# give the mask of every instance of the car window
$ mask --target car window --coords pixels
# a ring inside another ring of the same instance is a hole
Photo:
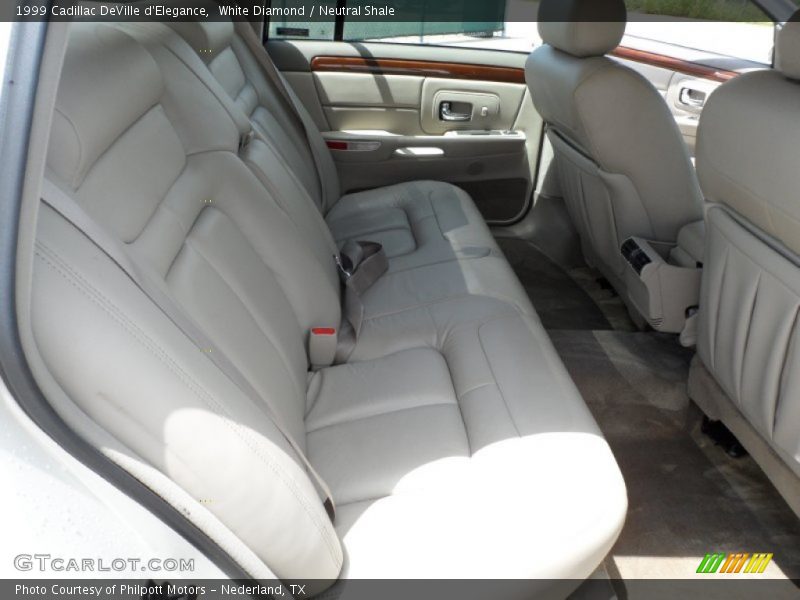
[[[346,4],[348,10],[359,11],[359,17],[345,15],[340,21],[341,33],[337,36],[335,15],[324,21],[294,20],[290,17],[274,17],[270,19],[269,34],[271,38],[289,38],[440,45],[526,52],[541,44],[535,19],[538,3],[527,0],[496,0],[481,3],[465,0],[443,3],[431,0],[395,0],[391,5],[396,9],[392,20],[379,20],[380,16],[369,18],[366,12],[374,3],[369,0],[349,0]],[[752,0],[625,0],[630,15],[622,45],[668,54],[677,54],[686,59],[702,60],[704,53],[768,64],[771,60],[775,24]],[[333,9],[338,5],[335,0],[318,3],[318,10]],[[280,6],[282,2],[273,2],[272,6]]]
[[[275,14],[265,15],[268,24],[267,33],[269,39],[305,39],[331,41],[335,39],[336,20],[335,13],[331,12],[329,17],[317,15],[312,19],[310,13],[311,8],[289,0],[273,0],[270,4],[270,9],[276,11]],[[320,13],[328,10],[333,11],[337,4],[337,0],[321,0],[315,3],[314,9]],[[303,11],[302,15],[294,12],[301,8]]]
[[[767,64],[771,63],[771,56],[774,40],[774,23],[759,7],[749,0],[703,0],[690,2],[678,0],[625,0],[629,13],[629,22],[626,28],[625,44],[634,47],[662,44],[672,45],[684,50],[715,54]]]

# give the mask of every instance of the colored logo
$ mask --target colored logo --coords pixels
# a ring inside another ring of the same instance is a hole
[[[700,573],[709,574],[716,573],[732,574],[743,573],[763,573],[773,557],[773,553],[709,553],[704,556],[695,572]]]

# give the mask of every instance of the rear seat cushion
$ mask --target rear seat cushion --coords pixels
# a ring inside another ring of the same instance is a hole
[[[392,259],[415,251],[418,247],[407,212],[401,208],[390,208],[357,210],[341,218],[328,219],[328,224],[338,246],[342,247],[348,240],[370,240],[381,244],[388,258]]]
[[[392,330],[398,322],[407,320],[420,320],[419,316],[408,315],[426,315],[421,320],[427,322],[432,314],[440,310],[471,313],[471,309],[455,309],[461,303],[491,306],[491,310],[514,310],[538,319],[527,295],[507,261],[502,256],[486,256],[479,259],[468,259],[452,260],[404,270],[393,269],[386,273],[361,296],[364,312],[362,326],[370,328],[381,327],[383,323],[394,323],[388,327]],[[403,328],[403,334],[410,325],[408,322]],[[366,343],[366,337],[358,342]]]
[[[501,254],[483,218],[466,192],[449,183],[433,181],[415,181],[344,195],[327,213],[326,220],[336,241],[341,245],[349,239],[367,239],[384,243],[392,269],[403,269],[461,257],[478,257],[490,254]]]
[[[454,325],[434,347],[408,349],[379,359],[334,367],[317,373],[310,389],[311,408],[307,418],[309,458],[332,488],[339,510],[336,526],[345,546],[345,577],[506,577],[579,578],[588,576],[605,555],[621,527],[625,513],[625,487],[613,457],[589,413],[537,322],[512,313]]]
[[[336,366],[317,373],[308,391],[313,405],[306,419],[309,457],[318,469],[327,473],[326,479],[338,503],[348,503],[387,495],[416,471],[436,471],[436,462],[444,456],[469,456],[469,447],[449,371],[442,355],[432,349],[416,348],[370,361]]]

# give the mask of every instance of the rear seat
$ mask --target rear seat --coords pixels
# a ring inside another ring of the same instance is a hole
[[[335,165],[321,133],[312,129],[321,172],[317,173],[312,153],[306,144],[305,134],[298,126],[262,71],[242,37],[244,33],[253,35],[244,21],[235,25],[231,21],[176,22],[171,25],[192,47],[239,109],[248,115],[257,138],[271,146],[302,185],[326,220],[339,247],[350,239],[368,239],[382,243],[391,261],[392,268],[401,269],[459,257],[501,255],[483,219],[467,194],[452,184],[433,181],[416,181],[349,194],[342,197]],[[265,161],[257,159],[257,151],[248,158],[255,169],[264,168]],[[310,118],[295,96],[295,105]]]
[[[56,382],[91,420],[124,444],[126,459],[165,473],[218,519],[282,579],[316,580],[316,592],[339,577],[532,578],[585,578],[596,568],[620,533],[627,505],[624,483],[615,460],[510,269],[499,255],[406,266],[383,276],[363,297],[369,313],[347,362],[310,372],[306,344],[312,326],[342,327],[341,290],[330,250],[334,242],[307,205],[295,203],[297,178],[271,163],[271,177],[256,173],[239,150],[242,131],[238,118],[185,56],[181,40],[161,24],[125,25],[73,24],[51,130],[47,177],[129,250],[240,370],[264,404],[253,402],[166,317],[98,247],[45,203],[39,216],[32,313],[36,343]],[[334,523],[329,519],[307,470],[266,413],[269,405],[330,488],[338,507]],[[85,426],[66,410],[63,415],[79,429]]]
[[[389,272],[363,296],[364,324],[371,331],[381,330],[386,319],[394,322],[396,313],[448,299],[477,294],[498,297],[535,317],[526,294],[471,200],[455,186],[439,182],[411,182],[345,197],[335,206],[350,206],[344,211],[352,217],[352,223],[375,223],[376,231],[368,231],[365,226],[357,238],[388,243]],[[298,143],[304,136],[298,132],[291,140],[277,123],[290,123],[273,92],[269,110],[263,105],[244,112],[224,84],[231,76],[219,63],[237,72],[224,57],[233,57],[233,44],[240,48],[244,64],[251,64],[258,87],[268,90],[267,83],[241,39],[234,35],[234,25],[228,22],[178,22],[171,25],[185,40],[206,51],[191,53],[189,47],[165,28],[154,24],[129,26],[131,33],[138,36],[169,63],[179,60],[183,67],[189,67],[226,109],[244,139],[250,139],[251,132],[256,134],[240,151],[241,157],[299,228],[306,234],[320,261],[327,262],[344,240],[332,241],[332,230],[319,213],[320,198],[312,199],[303,183],[317,179],[312,165],[306,164],[299,177],[290,167],[281,150]],[[417,204],[404,207],[413,215],[416,250],[406,255],[392,253],[394,228],[381,228],[381,223],[396,225],[396,208],[376,199],[380,194],[383,199],[401,204],[402,197],[416,194]],[[443,193],[428,203],[421,189],[448,189],[459,201],[446,203]],[[323,172],[332,171],[334,181],[337,174],[321,136],[317,131],[318,142],[330,163],[330,169],[323,165]],[[277,128],[275,139],[260,134],[270,122]],[[216,56],[209,67],[200,60]],[[236,98],[251,95],[240,91]],[[220,72],[216,77],[213,70],[215,64]]]

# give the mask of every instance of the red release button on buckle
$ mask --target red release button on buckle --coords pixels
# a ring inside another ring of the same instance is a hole
[[[308,351],[309,351],[309,361],[313,369],[317,369],[329,366],[334,363],[338,342],[336,328],[332,327],[312,327],[310,331]]]
[[[332,140],[327,140],[326,142],[328,149],[339,150],[348,150],[348,141]]]
[[[311,331],[312,335],[330,336],[336,335],[336,328],[320,327],[316,328],[312,328]]]

